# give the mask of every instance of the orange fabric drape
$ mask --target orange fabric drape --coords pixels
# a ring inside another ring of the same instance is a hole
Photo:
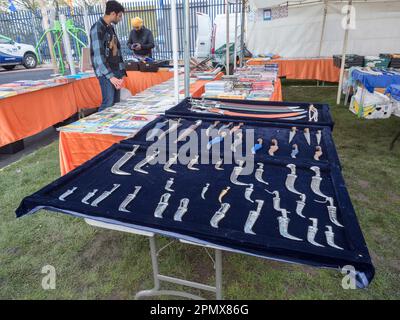
[[[72,83],[73,88],[77,106],[78,110],[81,109],[87,109],[94,108],[100,106],[102,98],[101,97],[101,91],[98,79],[94,77],[78,80]]]
[[[274,85],[274,91],[271,97],[270,101],[283,101],[282,91],[281,80],[278,78],[277,78]]]
[[[286,59],[288,60],[275,59],[267,61],[259,60],[255,59],[251,59],[246,63],[249,65],[259,65],[275,63],[279,65],[279,77],[286,77],[287,79],[310,80],[316,80],[332,82],[338,82],[340,69],[336,67],[333,63],[333,58],[329,58],[309,59],[306,58],[302,59]]]
[[[17,141],[36,134],[47,128],[68,118],[78,111],[76,104],[74,93],[71,83],[22,94],[0,100],[0,147]]]
[[[126,138],[122,136],[116,136],[109,134],[95,134],[72,132],[60,132],[59,145],[59,151],[61,175],[64,175],[108,148],[113,144]]]
[[[76,98],[76,102],[79,109],[98,107],[101,103],[101,92],[99,83],[97,79],[93,77],[74,82],[73,86]],[[125,78],[125,87],[134,95],[148,88],[161,83],[169,79],[173,76],[173,73],[168,71],[162,71],[154,73],[150,72],[148,73],[136,71],[127,71],[128,77]]]
[[[17,141],[36,134],[47,128],[68,118],[77,112],[81,109],[98,107],[101,102],[101,93],[99,84],[96,78],[92,77],[78,80],[56,87],[48,88],[22,94],[2,99],[0,99],[0,147]],[[126,87],[130,90],[132,94],[136,94],[150,87],[163,82],[171,78],[174,73],[167,71],[162,71],[154,73],[144,73],[136,71],[128,71],[128,76],[125,81]]]
[[[221,71],[220,74],[219,72],[214,80],[198,80],[190,86],[190,92],[192,97],[195,98],[201,98],[201,97],[205,91],[205,85],[211,81],[213,81],[220,80],[224,74]],[[184,93],[183,89],[180,93]]]
[[[134,95],[148,88],[161,83],[173,77],[173,73],[169,71],[160,71],[155,73],[149,72],[131,71],[127,71],[128,76],[125,80],[125,87],[130,90],[131,94]]]
[[[193,98],[201,98],[205,91],[205,84],[211,81],[207,80],[198,80],[190,86],[190,91]],[[181,91],[181,93],[184,93],[184,91]]]

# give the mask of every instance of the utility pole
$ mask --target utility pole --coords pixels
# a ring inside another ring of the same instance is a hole
[[[47,10],[45,2],[45,0],[38,0],[40,8],[42,15],[42,21],[43,27],[45,32],[50,29],[49,23],[48,20]],[[57,73],[58,71],[57,63],[53,50],[53,40],[51,36],[51,33],[47,33],[46,36],[50,54],[52,64],[54,72]]]

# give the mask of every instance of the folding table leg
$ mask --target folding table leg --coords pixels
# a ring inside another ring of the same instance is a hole
[[[217,249],[215,249],[215,270],[216,276],[215,274],[216,286],[216,298],[217,300],[221,300],[223,299],[222,292],[222,254],[221,250]]]
[[[150,251],[152,263],[154,286],[152,289],[139,291],[135,296],[135,299],[139,299],[143,297],[147,297],[163,295],[168,295],[199,300],[203,300],[203,297],[182,291],[168,290],[161,290],[161,281],[172,283],[198,289],[209,291],[215,293],[217,299],[222,299],[222,253],[220,249],[215,249],[215,269],[216,275],[215,277],[216,283],[215,287],[195,282],[163,275],[159,274],[159,268],[157,248],[155,236],[149,237],[150,245]]]

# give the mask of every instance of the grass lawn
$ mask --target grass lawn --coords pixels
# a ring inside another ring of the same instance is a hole
[[[151,264],[148,247],[148,240],[144,237],[90,227],[81,219],[44,211],[16,220],[14,211],[23,198],[59,177],[58,142],[55,142],[0,171],[0,299],[131,299],[138,290],[152,288]],[[387,120],[359,120],[343,106],[335,106],[336,87],[300,87],[283,85],[283,95],[286,101],[303,101],[326,102],[332,106],[331,111],[335,121],[334,137],[342,165],[346,183],[376,269],[376,276],[369,288],[362,290],[344,290],[341,286],[342,273],[335,271],[280,263],[238,254],[223,253],[223,286],[225,299],[400,299],[400,140],[390,152],[389,143],[400,127],[400,118],[391,118]],[[213,274],[212,263],[203,249],[175,242],[160,253],[161,272],[193,280],[212,284]],[[56,290],[43,290],[41,286],[42,276],[42,267],[49,264],[57,268]],[[171,240],[159,237],[159,245],[166,245]],[[203,293],[193,289],[193,293]]]

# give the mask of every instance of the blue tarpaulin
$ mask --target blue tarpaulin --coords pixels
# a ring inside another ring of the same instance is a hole
[[[386,88],[393,84],[400,84],[400,73],[392,71],[378,69],[380,74],[372,74],[358,69],[354,69],[351,74],[353,81],[357,81],[361,82],[364,87],[370,92],[372,93],[375,88]]]
[[[392,98],[398,101],[400,101],[400,84],[394,84],[396,85],[391,85],[386,89],[385,94],[390,94]]]

